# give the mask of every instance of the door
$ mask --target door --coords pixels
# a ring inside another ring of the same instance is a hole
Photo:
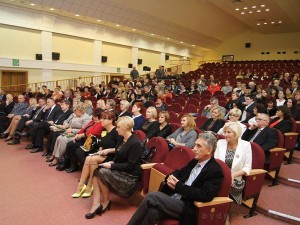
[[[1,84],[1,88],[5,90],[6,93],[9,93],[15,96],[24,92],[28,83],[28,72],[26,71],[2,71],[2,77]]]

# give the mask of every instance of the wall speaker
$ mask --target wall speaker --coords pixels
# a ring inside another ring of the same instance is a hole
[[[151,71],[151,68],[147,66],[144,66],[143,69],[143,71]]]
[[[133,64],[131,63],[129,63],[128,66],[128,68],[133,68]]]
[[[142,59],[138,59],[138,65],[141,65],[142,63]]]
[[[165,55],[165,60],[169,60],[169,55]]]
[[[101,61],[102,62],[104,63],[107,62],[107,56],[102,56]]]
[[[56,52],[52,52],[52,60],[59,60],[60,58],[60,53]]]
[[[251,43],[245,43],[245,48],[251,48]]]
[[[42,60],[42,54],[36,54],[36,60]]]

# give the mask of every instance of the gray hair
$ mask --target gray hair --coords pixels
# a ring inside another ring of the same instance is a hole
[[[123,100],[119,102],[122,103],[126,110],[127,109],[128,110],[130,106],[130,104],[127,100]]]
[[[209,133],[201,133],[198,135],[198,139],[199,138],[203,139],[206,143],[207,147],[211,148],[213,150],[212,152],[213,154],[215,150],[217,145],[217,139],[213,134]]]

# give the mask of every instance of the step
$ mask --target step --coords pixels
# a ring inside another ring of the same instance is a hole
[[[295,187],[284,185],[284,184],[271,187],[268,186],[269,182],[266,181],[262,189],[257,205],[257,211],[267,216],[271,216],[279,220],[287,221],[292,224],[300,224],[300,212],[299,208],[300,196],[300,189]]]
[[[285,165],[283,164],[281,167],[279,175],[278,182],[283,184],[300,188],[300,164],[296,163],[291,164]]]

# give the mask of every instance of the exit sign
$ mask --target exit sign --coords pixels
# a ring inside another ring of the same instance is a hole
[[[19,59],[12,59],[12,65],[15,66],[20,66],[20,64]]]

